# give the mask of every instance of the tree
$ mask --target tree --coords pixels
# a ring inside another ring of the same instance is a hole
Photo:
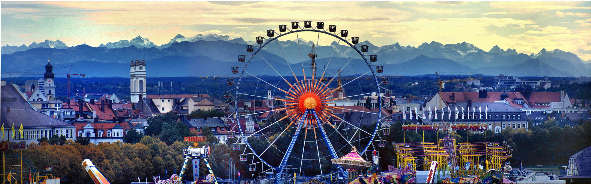
[[[212,131],[208,128],[202,128],[202,136],[205,136],[207,139],[208,144],[212,145],[215,144],[216,144],[220,141],[214,136]]]
[[[218,110],[214,110],[204,111],[198,110],[190,113],[189,116],[192,119],[199,119],[204,118],[206,119],[210,117],[221,117],[225,115],[226,114],[222,111]]]
[[[142,135],[135,130],[129,130],[124,136],[123,138],[124,142],[128,143],[132,143],[133,144],[139,142],[142,137]]]
[[[59,136],[55,135],[51,137],[48,141],[49,144],[56,145],[61,145],[65,144],[66,141],[66,137],[62,135],[63,136]]]
[[[176,141],[182,141],[184,137],[193,135],[192,134],[184,123],[180,121],[177,115],[172,112],[158,116],[148,119],[148,123],[149,125],[146,129],[146,135],[156,136],[168,144],[172,144]]]
[[[88,145],[90,142],[90,138],[88,137],[77,137],[76,139],[76,143],[80,144],[81,145]]]

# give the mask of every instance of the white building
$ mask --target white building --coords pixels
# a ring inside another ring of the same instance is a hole
[[[145,61],[141,60],[134,60],[136,61],[131,61],[130,68],[130,91],[131,103],[138,103],[140,100],[140,98],[145,98],[146,96],[146,66]]]
[[[95,144],[102,143],[106,143],[123,142],[124,132],[124,128],[120,125],[124,123],[88,123],[83,122],[79,123],[73,123],[76,127],[77,134],[78,138],[89,138],[89,142]]]

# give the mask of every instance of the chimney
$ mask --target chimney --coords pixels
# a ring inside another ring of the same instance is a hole
[[[112,100],[107,100],[108,105],[108,109],[109,107],[112,111],[113,108],[112,105]]]
[[[562,101],[562,97],[563,99],[565,95],[565,91],[563,90],[560,91],[560,97]]]
[[[481,89],[483,90],[479,90],[479,98],[487,98],[487,93],[486,89]]]
[[[101,102],[100,110],[104,112],[105,111],[104,107],[105,109],[105,105],[106,101],[104,100],[103,100]]]
[[[82,117],[83,111],[83,106],[84,104],[82,100],[78,100],[79,112],[80,117]]]

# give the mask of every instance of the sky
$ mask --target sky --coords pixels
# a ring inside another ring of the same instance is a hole
[[[47,40],[60,40],[71,46],[82,44],[97,46],[104,43],[131,39],[139,35],[149,39],[158,45],[166,43],[178,33],[188,37],[200,34],[217,34],[228,35],[234,38],[241,37],[248,41],[265,34],[265,30],[275,28],[280,24],[288,24],[292,21],[324,21],[326,25],[334,24],[343,29],[348,29],[351,35],[355,35],[376,45],[387,45],[397,43],[404,45],[417,46],[425,42],[437,41],[446,44],[469,42],[484,50],[488,50],[496,44],[503,49],[512,48],[527,54],[538,53],[543,47],[548,50],[559,49],[575,53],[583,60],[591,62],[591,2],[398,2],[279,2],[275,1],[257,2],[81,2],[1,2],[1,45],[18,45]]]

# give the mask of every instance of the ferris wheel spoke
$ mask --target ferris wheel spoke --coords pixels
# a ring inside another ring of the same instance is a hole
[[[379,114],[375,112],[364,111],[362,110],[352,109],[336,106],[329,106],[329,108],[341,110],[351,112],[359,112],[371,114]]]
[[[304,137],[304,139],[302,149],[301,155],[300,162],[299,174],[302,175],[302,167],[304,159],[304,155],[305,151],[306,142],[308,131],[307,127],[305,130]]]
[[[314,136],[316,148],[318,161],[321,175],[323,174],[321,159],[318,145],[318,142],[317,135],[315,127],[313,130],[314,132]]]
[[[246,117],[254,115],[263,114],[269,112],[278,112],[287,110],[287,108],[285,107],[281,108],[278,108],[265,111],[261,111],[245,114],[240,115],[238,116],[245,117]]]
[[[295,80],[295,83],[298,84],[299,82],[299,80],[298,80],[296,75],[289,61],[288,62],[286,57],[286,61],[285,63],[291,72]],[[285,56],[285,53],[282,51],[285,50],[281,48],[281,45],[279,45],[279,42],[276,42],[277,47],[279,50],[281,55],[284,56]],[[298,87],[298,85],[294,86],[297,87]]]
[[[247,139],[251,137],[256,134],[257,134],[270,127],[276,124],[289,117],[290,116],[285,115],[287,116],[285,116],[274,122],[270,124],[265,127],[254,132],[246,137]]]
[[[333,82],[335,78],[339,77],[341,73],[344,69],[344,68],[348,66],[352,60],[351,58],[348,58],[346,63],[337,70],[336,75],[333,76],[328,82],[325,86],[329,87],[328,86]]]
[[[368,93],[364,93],[353,95],[345,96],[342,98],[350,98],[362,96],[370,95],[375,92],[366,92]]]
[[[345,84],[338,87],[332,90],[330,93],[332,93],[338,90],[343,88],[354,81],[355,81],[364,76],[370,73],[370,71],[367,72],[361,75],[346,83]]]
[[[332,128],[337,134],[351,146],[353,146],[350,141],[345,138],[346,137],[342,135],[339,130],[332,125],[333,124],[325,123],[319,123],[318,127],[319,126],[322,126],[324,124],[328,124],[328,126]],[[322,121],[321,119],[320,121]]]
[[[276,86],[270,83],[265,80],[258,77],[248,72],[245,72],[246,74],[259,80],[272,87],[276,89],[285,93],[286,94],[291,94],[291,93]]]
[[[235,94],[246,96],[259,98],[273,100],[280,99],[282,98],[277,98],[273,97],[269,98],[265,96],[254,95],[252,94],[238,92]]]
[[[304,121],[307,116],[308,113],[306,112],[302,118],[301,121],[297,122],[297,127],[291,140],[284,155],[278,168],[278,173],[276,174],[277,178],[280,178],[282,174],[284,168],[290,156],[296,141],[297,141],[299,135],[302,127],[303,127]]]
[[[262,151],[260,155],[263,155],[270,147],[274,145],[277,140],[289,129],[294,122],[290,122],[292,123],[289,123],[283,131],[277,136],[275,138],[267,148],[265,148],[263,152]],[[308,113],[304,113],[304,114],[301,119],[301,121],[303,121],[307,114]],[[295,122],[298,123],[299,125],[299,122]]]
[[[265,57],[262,57],[264,62],[278,75],[284,80],[284,82],[290,86],[290,88],[293,88],[293,85],[285,79],[283,75],[281,75],[281,73],[272,65],[271,65]]]
[[[349,125],[355,128],[360,130],[365,133],[369,135],[371,135],[370,133],[355,125],[335,115],[331,114],[334,117],[338,119],[343,122],[344,122]]]

